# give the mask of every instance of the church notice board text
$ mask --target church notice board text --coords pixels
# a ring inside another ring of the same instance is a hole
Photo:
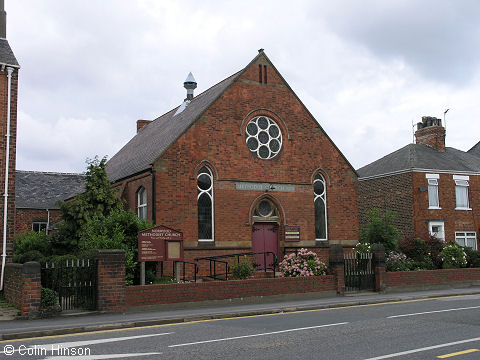
[[[166,245],[172,243],[180,243],[181,249],[182,251],[176,249],[174,257],[180,260],[178,255],[183,255],[183,233],[161,225],[141,231],[138,235],[138,262],[153,261],[160,261],[169,260],[166,256],[166,252],[168,252],[167,246],[171,248],[173,244],[171,245]],[[173,254],[172,249],[170,249],[172,256]]]

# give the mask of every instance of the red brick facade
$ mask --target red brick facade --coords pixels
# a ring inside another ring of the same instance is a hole
[[[7,262],[11,261],[12,257],[13,249],[14,221],[15,209],[15,174],[16,152],[17,116],[17,100],[18,78],[18,69],[9,68],[13,70],[11,77],[10,124],[9,164],[8,187],[7,231]],[[7,132],[8,86],[8,67],[0,70],[0,117],[1,121],[0,130],[0,190],[3,195],[5,186],[5,178],[7,137],[6,136]],[[2,196],[0,203],[0,233],[3,240],[4,214],[4,197]],[[3,252],[2,240],[0,240],[0,248]],[[0,264],[2,260],[0,257]]]
[[[23,233],[32,231],[32,226],[34,222],[48,222],[52,225],[60,221],[61,219],[61,214],[59,209],[50,210],[40,209],[18,209],[18,207],[15,211],[15,235],[19,235]]]
[[[281,255],[286,248],[314,247],[337,243],[347,246],[354,246],[358,240],[357,189],[357,176],[354,170],[267,58],[261,55],[206,110],[200,118],[177,139],[153,164],[153,174],[146,172],[115,184],[131,209],[136,209],[136,193],[142,185],[148,190],[148,220],[183,232],[186,259],[226,252],[252,251],[252,211],[261,199],[268,198],[275,204],[279,213],[279,246]],[[283,143],[280,152],[269,160],[259,159],[246,145],[245,129],[250,119],[260,115],[268,116],[281,128]],[[197,195],[197,172],[203,164],[210,168],[213,176],[214,218],[214,241],[199,243],[198,238]],[[327,242],[316,242],[313,179],[317,173],[321,173],[326,181],[327,225]],[[239,182],[283,184],[294,187],[295,191],[241,190],[237,188]],[[296,225],[300,227],[301,241],[284,243],[283,225]],[[268,72],[267,84],[263,75],[259,82],[259,65]]]
[[[6,300],[18,306],[21,310],[21,315],[24,317],[31,317],[37,315],[40,309],[41,293],[41,271],[40,264],[36,262],[28,262],[24,264],[16,264],[12,263],[6,264],[5,271],[4,295]]]

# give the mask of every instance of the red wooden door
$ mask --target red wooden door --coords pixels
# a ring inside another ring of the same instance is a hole
[[[277,224],[269,223],[255,223],[252,228],[252,252],[265,252],[269,251],[273,253],[278,257],[279,244],[278,243],[278,228]],[[257,255],[255,262],[260,265],[255,268],[259,270],[261,269],[263,270],[265,266],[265,260],[268,267],[272,268],[272,264],[274,260],[274,256],[271,253],[265,256],[263,255]]]

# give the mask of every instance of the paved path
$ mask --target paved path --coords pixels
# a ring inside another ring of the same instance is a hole
[[[90,314],[62,316],[56,318],[35,320],[13,320],[0,322],[0,335],[2,339],[8,339],[73,333],[80,332],[160,324],[165,323],[174,323],[215,318],[236,317],[249,315],[296,311],[301,310],[386,302],[457,295],[480,294],[480,285],[467,288],[408,292],[388,294],[373,293],[363,294],[354,294],[350,296],[340,296],[311,299],[301,299],[277,301],[269,301],[268,297],[259,300],[255,303],[245,304],[191,303],[183,308],[179,305],[150,311],[117,313],[113,314],[98,313]]]

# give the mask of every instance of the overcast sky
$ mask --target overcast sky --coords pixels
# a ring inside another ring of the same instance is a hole
[[[474,0],[388,1],[262,1],[256,0],[214,1],[106,0],[97,1],[73,0],[6,0],[7,22],[7,37],[21,66],[19,82],[17,169],[65,172],[84,172],[86,158],[112,156],[136,133],[136,119],[153,119],[179,105],[185,97],[184,80],[191,70],[198,83],[197,94],[247,65],[261,47],[296,93],[354,167],[358,168],[412,142],[412,122],[416,123],[425,115],[441,117],[448,107],[446,145],[467,151],[480,140],[480,2]]]

